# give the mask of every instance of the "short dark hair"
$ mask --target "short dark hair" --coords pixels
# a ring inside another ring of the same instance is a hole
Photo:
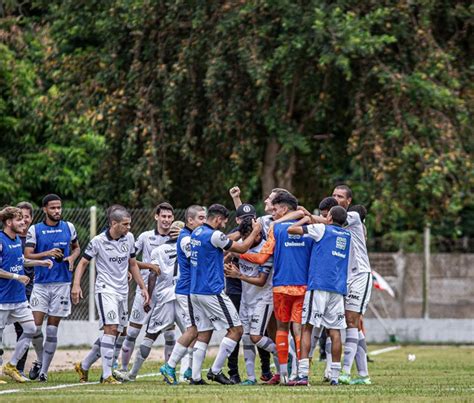
[[[205,210],[203,206],[197,205],[190,205],[185,211],[185,216],[184,214],[185,219],[185,223],[187,223],[190,217],[194,219],[197,216],[198,212]]]
[[[253,220],[253,218],[249,216],[245,216],[247,217],[243,217],[243,218],[237,229],[242,237],[246,237],[252,232],[253,228],[252,224]]]
[[[335,189],[340,189],[345,191],[346,193],[347,198],[351,198],[352,200],[352,191],[349,186],[345,185],[346,184],[336,185]]]
[[[130,212],[124,207],[119,205],[115,205],[115,208],[110,211],[108,215],[109,223],[113,222],[111,221],[119,222],[123,221],[126,218],[130,218],[131,216]]]
[[[229,210],[224,206],[220,204],[213,204],[208,208],[207,215],[208,218],[212,218],[216,216],[221,216],[224,218],[228,218],[229,216]]]
[[[49,202],[54,201],[62,201],[62,200],[58,195],[54,194],[47,194],[42,200],[42,206],[45,207],[47,206]]]
[[[281,204],[285,205],[291,210],[296,210],[298,206],[298,201],[295,196],[289,193],[280,192],[273,198],[272,203],[273,205],[277,204]]]
[[[331,214],[333,222],[337,224],[343,226],[346,221],[347,217],[347,213],[345,209],[343,207],[339,206],[335,206],[330,209],[329,213]]]
[[[29,210],[31,216],[33,216],[33,208],[32,204],[26,201],[21,201],[23,202],[18,203],[16,207],[20,209],[24,209]]]
[[[161,202],[163,203],[158,204],[155,209],[155,214],[157,214],[159,215],[161,211],[166,210],[171,211],[174,216],[174,209],[170,203],[166,202]]]
[[[337,206],[338,206],[338,203],[336,199],[332,197],[324,197],[326,198],[322,199],[318,207],[320,211],[323,210],[330,210],[332,207]]]
[[[362,222],[364,221],[367,215],[367,209],[362,205],[354,205],[349,207],[348,211],[351,212],[353,211],[358,213]]]

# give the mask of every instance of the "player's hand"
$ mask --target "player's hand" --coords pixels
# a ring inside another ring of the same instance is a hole
[[[79,285],[73,285],[71,292],[71,296],[73,304],[78,304],[80,300],[81,298],[82,300],[83,296],[81,288]]]
[[[128,272],[128,282],[131,282],[133,278],[131,272]]]
[[[161,270],[159,266],[160,265],[155,264],[151,264],[150,262],[150,270],[154,272],[159,276],[161,274]]]
[[[17,281],[21,282],[22,284],[26,285],[30,282],[30,278],[27,276],[23,275],[19,275],[19,278],[18,276]]]
[[[44,252],[44,255],[47,256],[54,258],[62,258],[63,256],[63,251],[59,248],[54,248],[48,251]]]
[[[51,269],[53,266],[54,262],[50,259],[45,259],[47,260],[42,260],[40,265],[49,269]]]
[[[299,210],[303,212],[305,216],[311,216],[312,214],[303,206],[299,205],[297,208],[297,210]]]
[[[233,186],[229,191],[230,196],[234,199],[240,197],[241,192],[239,187],[237,186]]]
[[[63,259],[63,262],[67,262],[69,265],[69,271],[71,271],[71,273],[74,269],[74,258],[72,256],[68,256]]]
[[[141,294],[144,300],[144,306],[149,305],[150,299],[147,289],[143,288],[142,290],[141,288]]]
[[[175,227],[170,231],[169,236],[172,238],[176,238],[178,237],[181,230],[179,227]]]
[[[240,276],[240,272],[236,266],[232,263],[229,263],[225,264],[224,270],[226,277],[235,278],[239,278]]]
[[[252,226],[253,232],[257,233],[261,232],[262,228],[260,222],[255,219],[253,219],[252,222]]]

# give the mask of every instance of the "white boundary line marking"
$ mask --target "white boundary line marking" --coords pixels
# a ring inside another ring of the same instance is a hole
[[[47,390],[54,390],[68,388],[84,386],[93,385],[99,384],[101,382],[96,381],[94,382],[76,383],[42,387],[37,387],[21,389],[12,389],[4,390],[0,391],[0,395],[17,393],[22,392],[38,391]],[[146,373],[148,374],[138,375],[137,378],[142,378],[156,376],[160,375],[160,373]]]
[[[388,352],[394,351],[399,349],[402,347],[399,345],[395,346],[393,346],[377,350],[373,351],[374,352],[370,352],[367,354],[373,356],[381,354]]]

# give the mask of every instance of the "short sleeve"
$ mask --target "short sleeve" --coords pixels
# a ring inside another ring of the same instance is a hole
[[[135,254],[138,254],[142,252],[143,251],[144,243],[144,234],[146,233],[141,233],[143,234],[140,234],[135,243]]]
[[[87,246],[83,254],[83,257],[88,260],[90,260],[95,257],[96,257],[98,253],[97,243],[97,239],[96,237],[92,239]]]
[[[317,242],[319,242],[322,238],[324,234],[325,230],[325,224],[321,224],[317,223],[319,224],[313,224],[305,226],[303,226],[303,230],[304,234],[310,237],[316,241]]]
[[[225,234],[220,231],[214,231],[211,237],[211,244],[217,248],[220,248],[226,250],[230,248],[232,244],[233,241],[228,238]]]
[[[273,264],[273,259],[271,258],[264,263],[264,264],[259,267],[259,272],[261,273],[265,273],[267,276],[271,272]]]
[[[188,259],[191,257],[191,251],[190,236],[186,236],[181,239],[179,247],[181,247],[180,248]]]
[[[28,230],[26,240],[25,247],[35,247],[36,245],[36,234],[35,227],[33,224]]]
[[[77,232],[74,225],[72,223],[68,222],[67,223],[71,236],[71,242],[76,242],[77,240]]]
[[[136,256],[135,242],[135,238],[134,238],[133,234],[130,233],[128,234],[129,242],[130,258],[135,258]]]
[[[362,224],[362,222],[359,213],[355,211],[352,211],[347,213],[347,222],[349,226],[360,224]]]

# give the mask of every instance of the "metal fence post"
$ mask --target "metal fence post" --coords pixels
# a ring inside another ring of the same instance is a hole
[[[88,314],[89,322],[95,322],[95,302],[94,298],[95,278],[95,259],[91,259],[89,266],[89,305]],[[96,206],[91,206],[90,211],[90,239],[96,236],[97,230],[97,210]]]
[[[430,277],[430,246],[431,228],[429,223],[426,223],[424,230],[424,254],[423,277],[423,291],[422,310],[423,318],[428,319],[429,317],[429,299]]]

